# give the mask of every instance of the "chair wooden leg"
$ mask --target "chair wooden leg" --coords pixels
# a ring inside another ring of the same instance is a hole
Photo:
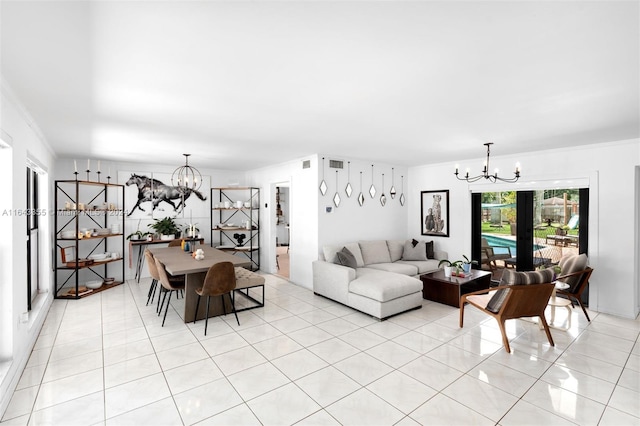
[[[590,322],[590,318],[585,307],[580,299],[581,298],[575,297],[576,300],[582,309],[588,321]]]
[[[199,306],[200,301],[201,297],[199,294],[198,297],[195,311],[194,315],[194,319],[193,323],[195,324],[197,317]]]
[[[166,309],[165,307],[165,312],[162,324],[162,328],[163,327],[166,320],[166,318],[168,310],[170,303],[171,295],[172,291],[168,291],[169,295],[167,302]]]
[[[542,324],[546,334],[549,342],[551,346],[555,346],[552,336],[550,332],[550,329],[547,322],[543,312],[539,317],[540,319],[540,323]]]
[[[205,315],[205,328],[204,335],[206,336],[207,331],[209,314],[210,300],[210,296],[207,296],[206,317]]]
[[[459,311],[460,309],[459,318],[459,327],[462,328],[463,328],[464,310],[465,303],[462,299],[460,302],[460,306]]]
[[[498,324],[502,335],[503,343],[505,348],[508,353],[511,353],[510,347],[507,335],[506,333],[505,324],[504,320],[498,319]]]

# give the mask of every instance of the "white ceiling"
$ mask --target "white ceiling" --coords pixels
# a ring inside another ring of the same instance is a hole
[[[484,156],[483,142],[496,142],[492,150],[495,155],[640,137],[639,1],[468,1],[125,1],[0,1],[2,77],[35,120],[59,156],[172,164],[183,162],[182,153],[191,153],[194,166],[248,170],[318,152],[408,166]]]

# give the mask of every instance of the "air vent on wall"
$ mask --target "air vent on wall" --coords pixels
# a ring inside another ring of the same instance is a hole
[[[339,160],[330,160],[329,167],[332,168],[343,169],[343,161]]]
[[[311,167],[310,164],[310,160],[304,160],[302,163],[302,167],[303,169],[307,169]]]

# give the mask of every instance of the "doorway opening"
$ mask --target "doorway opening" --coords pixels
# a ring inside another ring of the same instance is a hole
[[[276,235],[276,245],[275,249],[276,257],[276,275],[289,279],[290,275],[290,187],[288,182],[282,182],[275,185],[275,203]]]

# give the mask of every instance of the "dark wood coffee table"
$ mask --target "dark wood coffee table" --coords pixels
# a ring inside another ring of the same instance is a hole
[[[491,282],[491,272],[479,270],[471,270],[471,276],[465,278],[457,277],[445,277],[443,269],[435,272],[422,275],[419,277],[423,283],[423,298],[429,300],[449,305],[455,307],[459,307],[459,302],[461,295],[480,290],[489,289]]]

